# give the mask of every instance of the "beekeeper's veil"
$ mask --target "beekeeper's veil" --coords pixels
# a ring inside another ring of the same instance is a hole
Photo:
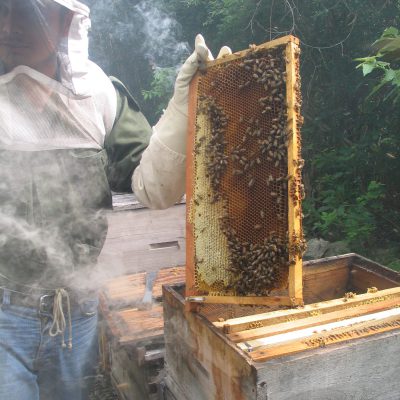
[[[85,148],[102,148],[105,134],[111,129],[115,118],[116,98],[112,84],[102,70],[88,59],[88,31],[90,27],[89,11],[88,7],[76,0],[0,0],[0,150],[38,151],[43,150]]]

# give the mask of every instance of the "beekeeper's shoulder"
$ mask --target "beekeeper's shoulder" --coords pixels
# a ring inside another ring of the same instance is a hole
[[[118,110],[120,110],[123,102],[125,99],[128,103],[129,107],[136,111],[140,112],[140,108],[138,104],[126,86],[118,79],[116,77],[110,76],[110,79],[117,93],[117,110]],[[118,115],[118,111],[117,111],[117,115]]]

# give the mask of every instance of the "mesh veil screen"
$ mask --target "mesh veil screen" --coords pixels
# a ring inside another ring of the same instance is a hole
[[[288,46],[289,38],[274,46],[253,46],[247,51],[224,60],[212,63],[198,78],[195,87],[195,102],[196,114],[190,161],[188,225],[194,241],[188,255],[193,266],[193,293],[206,295],[267,296],[274,290],[287,288],[289,267],[304,250],[301,229],[296,233],[290,229],[289,211],[295,209],[294,219],[301,220],[300,204],[302,195],[301,175],[300,140],[296,134],[295,153],[288,161],[288,154],[293,154],[293,125],[297,128],[301,122],[300,111],[299,54],[297,46]],[[287,99],[291,92],[294,99],[292,110]],[[290,162],[296,167],[293,174]],[[295,79],[288,79],[289,74]]]

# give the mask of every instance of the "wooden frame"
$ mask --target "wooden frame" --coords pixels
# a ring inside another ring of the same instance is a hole
[[[293,307],[303,305],[302,280],[302,260],[300,254],[293,254],[291,249],[289,255],[294,261],[289,268],[287,294],[282,294],[267,296],[205,296],[196,290],[195,279],[195,243],[193,219],[194,199],[193,179],[195,150],[194,146],[196,131],[196,121],[197,95],[200,71],[191,82],[189,96],[189,129],[187,151],[187,175],[186,186],[187,206],[186,229],[186,298],[189,309],[196,310],[196,304],[214,303],[219,304],[253,304],[289,306]],[[301,175],[301,169],[295,161],[299,159],[299,125],[296,107],[296,95],[300,90],[296,80],[296,64],[299,51],[299,40],[292,36],[288,36],[260,45],[257,49],[266,49],[286,45],[287,80],[286,87],[288,121],[287,130],[293,134],[289,137],[288,166],[288,175],[296,178]],[[297,203],[291,200],[288,188],[288,222],[289,240],[294,237],[302,237],[301,216],[301,210],[300,199]],[[209,66],[221,65],[247,55],[248,49],[223,58],[210,62]],[[299,186],[295,185],[295,194],[299,200],[301,196]]]

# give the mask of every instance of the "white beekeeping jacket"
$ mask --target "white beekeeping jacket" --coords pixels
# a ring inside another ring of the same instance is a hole
[[[105,135],[111,131],[115,119],[116,109],[116,94],[111,82],[101,69],[88,59],[88,31],[90,27],[89,8],[77,0],[9,0],[0,12],[0,150],[35,151],[62,149],[103,149]],[[50,77],[30,64],[30,60],[35,58],[34,51],[38,48],[37,57],[46,46],[54,51],[57,62],[56,77]],[[54,19],[60,11],[64,17],[65,27],[61,40],[55,43],[54,34]],[[38,37],[43,40],[42,46],[38,45]]]

